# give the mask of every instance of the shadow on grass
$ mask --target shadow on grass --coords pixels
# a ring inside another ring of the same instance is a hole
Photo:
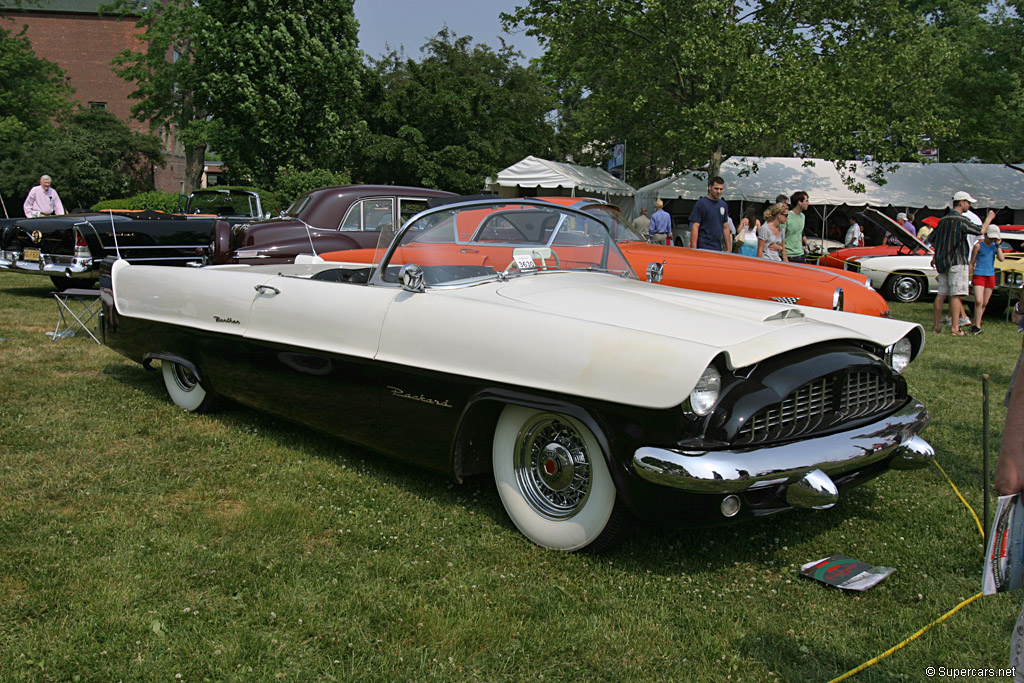
[[[627,570],[695,574],[717,571],[736,562],[771,564],[777,552],[787,544],[796,545],[821,536],[854,516],[864,520],[885,519],[885,514],[874,507],[876,492],[862,486],[842,493],[839,504],[827,511],[793,510],[726,526],[685,528],[678,526],[638,523],[631,537],[605,555]],[[282,447],[296,451],[307,457],[358,469],[361,473],[442,507],[470,504],[493,524],[518,534],[500,502],[491,473],[468,477],[462,485],[456,485],[443,474],[416,467],[290,421],[224,399],[217,411],[203,415],[231,430],[247,430],[258,424],[260,436]],[[169,404],[160,372],[145,372],[141,367],[128,364],[108,364],[102,373],[132,390]],[[822,557],[831,554],[833,549],[822,548]]]
[[[52,294],[57,291],[47,279],[46,281],[26,287],[19,287],[7,289],[4,293],[9,296],[27,298],[40,298],[38,299],[52,298]],[[88,288],[88,283],[83,283],[81,288]]]

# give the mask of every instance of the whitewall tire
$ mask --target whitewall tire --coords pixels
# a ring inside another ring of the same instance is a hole
[[[617,499],[616,490],[599,443],[591,431],[579,421],[567,415],[511,405],[504,408],[496,426],[492,454],[494,477],[503,506],[516,527],[530,540],[543,547],[565,551],[589,550],[600,552],[618,541],[626,530],[626,513]]]
[[[178,406],[188,411],[200,413],[209,410],[213,404],[213,395],[205,390],[200,384],[195,374],[182,364],[168,360],[161,360],[161,370],[166,389],[172,401]]]

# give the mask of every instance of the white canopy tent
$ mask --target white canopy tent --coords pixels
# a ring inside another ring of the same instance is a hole
[[[521,188],[536,188],[538,196],[596,196],[618,206],[628,217],[632,216],[634,188],[601,169],[545,160],[532,156],[528,156],[519,162],[499,172],[496,180],[487,179],[487,189],[495,192],[502,197],[516,197],[522,195]]]
[[[951,197],[956,191],[965,190],[977,198],[979,207],[1024,210],[1024,174],[999,164],[948,163],[901,163],[896,171],[886,176],[886,185],[879,185],[868,178],[865,162],[848,162],[856,167],[855,180],[865,186],[866,192],[858,193],[847,188],[832,162],[820,159],[731,157],[722,166],[721,174],[726,184],[726,199],[747,202],[768,202],[780,194],[788,195],[797,190],[807,191],[814,205],[885,206],[939,209],[951,206]],[[689,172],[661,180],[639,189],[636,194],[637,206],[650,208],[657,198],[695,200],[707,193],[707,183],[704,177]]]
[[[861,193],[855,192],[846,186],[832,162],[823,159],[733,157],[723,163],[721,171],[726,187],[724,198],[729,201],[762,203],[772,201],[780,194],[789,195],[798,190],[806,191],[810,196],[812,206],[824,225],[833,211],[840,206],[861,207],[867,205],[883,208],[889,206],[905,209],[928,209],[939,210],[950,207],[952,194],[964,189],[978,200],[977,207],[998,209],[1005,208],[1014,209],[1017,223],[1024,207],[1024,174],[999,164],[947,163],[901,163],[896,171],[886,176],[886,184],[878,185],[868,177],[869,165],[859,161],[847,162],[855,167],[854,179],[866,189]],[[635,200],[637,208],[652,208],[656,199],[696,200],[707,193],[706,177],[694,173],[682,173],[653,183],[637,190]]]

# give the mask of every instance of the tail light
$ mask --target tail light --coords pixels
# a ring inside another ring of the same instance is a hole
[[[89,258],[91,255],[88,245],[81,232],[77,229],[74,230],[75,240],[74,256],[77,258]]]

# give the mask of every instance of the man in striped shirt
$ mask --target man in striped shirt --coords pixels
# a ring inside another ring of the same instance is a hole
[[[965,336],[967,332],[960,329],[960,320],[963,315],[963,297],[968,294],[970,252],[966,235],[981,235],[996,215],[990,210],[983,225],[979,228],[964,215],[976,201],[968,192],[960,191],[953,195],[953,210],[940,220],[935,230],[931,233],[930,240],[935,252],[931,262],[938,274],[938,292],[934,304],[934,333],[940,333],[943,305],[948,295],[950,299],[950,317],[953,336]]]

